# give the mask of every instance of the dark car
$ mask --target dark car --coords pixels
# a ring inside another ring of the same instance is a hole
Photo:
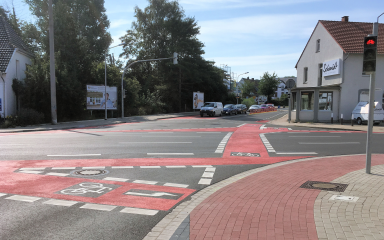
[[[235,105],[237,112],[238,113],[242,114],[242,113],[246,114],[247,110],[247,109],[246,105],[242,104],[238,104],[236,105]]]
[[[234,104],[226,104],[223,109],[223,114],[227,115],[231,115],[233,114],[237,115],[237,110]]]

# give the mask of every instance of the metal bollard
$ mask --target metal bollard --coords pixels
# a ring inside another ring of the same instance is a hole
[[[341,117],[340,122],[342,126],[343,124],[343,114],[341,114]]]
[[[331,113],[331,124],[333,124],[333,113]]]
[[[354,117],[352,113],[351,120],[351,126],[354,126]]]

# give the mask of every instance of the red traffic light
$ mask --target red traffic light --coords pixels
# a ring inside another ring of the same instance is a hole
[[[375,43],[375,41],[371,39],[367,41],[366,44],[369,45],[374,45]]]

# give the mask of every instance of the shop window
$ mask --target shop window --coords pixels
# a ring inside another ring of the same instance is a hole
[[[296,110],[297,108],[296,96],[296,92],[294,92],[291,94],[292,100],[292,110]]]
[[[303,83],[307,83],[308,77],[308,67],[305,67],[304,70],[304,76]]]
[[[320,92],[319,95],[319,110],[323,110],[332,111],[333,99],[333,93],[331,92]]]
[[[312,92],[302,92],[301,95],[301,110],[313,110],[314,100],[314,93]]]

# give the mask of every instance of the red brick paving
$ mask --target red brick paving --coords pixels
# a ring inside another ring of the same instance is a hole
[[[318,239],[313,213],[315,201],[320,190],[298,188],[307,180],[329,182],[350,172],[365,168],[365,155],[336,157],[299,162],[285,165],[263,171],[240,180],[218,191],[209,197],[193,210],[190,216],[190,240],[213,239],[266,239],[270,240],[277,239]],[[383,155],[372,155],[372,165],[384,164]]]

